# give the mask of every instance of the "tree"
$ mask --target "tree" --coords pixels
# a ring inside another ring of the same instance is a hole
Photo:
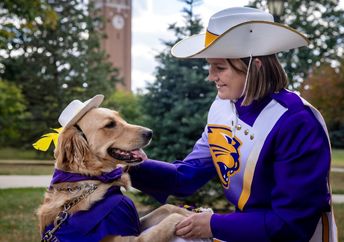
[[[195,59],[184,60],[173,57],[170,53],[171,46],[181,39],[191,35],[199,33],[202,27],[199,17],[192,12],[194,7],[200,1],[190,0],[183,0],[186,6],[182,11],[185,20],[185,24],[182,28],[174,24],[169,25],[169,29],[175,33],[176,39],[172,41],[164,41],[166,49],[156,56],[156,58],[159,64],[155,71],[155,81],[147,87],[148,93],[143,96],[142,104],[143,111],[146,116],[145,122],[147,127],[151,128],[154,132],[152,143],[147,149],[147,153],[149,157],[167,161],[173,161],[177,159],[183,159],[191,151],[194,144],[200,137],[206,124],[207,118],[207,113],[216,94],[214,87],[207,80],[207,65],[205,60]],[[218,181],[210,183],[195,195],[182,201],[190,204],[211,206],[219,202],[218,198],[223,195]],[[181,202],[178,200],[172,200],[171,202],[176,203]]]
[[[150,155],[165,160],[182,159],[189,152],[205,126],[207,112],[215,95],[214,88],[207,81],[206,61],[197,59],[185,60],[177,59],[170,54],[170,49],[176,42],[185,37],[198,33],[202,28],[199,18],[193,14],[193,6],[200,1],[188,0],[184,0],[187,6],[181,11],[184,13],[185,23],[185,27],[179,27],[175,24],[169,25],[169,30],[173,30],[178,39],[171,41],[164,41],[166,49],[155,57],[160,64],[155,71],[155,81],[147,87],[148,93],[143,96],[143,108],[147,118],[146,122],[154,131],[154,138],[150,147]]]
[[[300,91],[302,96],[306,98],[310,102],[322,113],[329,129],[333,147],[344,148],[344,111],[342,107],[344,107],[344,60],[343,60],[339,69],[339,71],[332,67],[326,63],[314,69],[302,85]]]
[[[125,91],[121,91],[117,90],[117,91],[112,94],[112,95],[105,99],[103,104],[101,105],[117,111],[120,113],[120,114],[128,123],[137,124],[137,125],[142,124],[144,115],[141,106],[141,96],[133,94],[129,92]]]
[[[297,89],[302,81],[306,78],[313,65],[318,67],[323,63],[329,63],[339,65],[339,60],[343,57],[344,39],[344,10],[340,9],[337,0],[320,0],[316,1],[300,0],[291,0],[289,1],[283,1],[284,5],[284,11],[280,17],[281,23],[285,24],[307,35],[310,41],[308,48],[301,48],[279,53],[278,55],[288,75],[292,89]],[[263,9],[267,9],[267,1],[259,0],[255,0],[249,5]]]
[[[84,100],[96,94],[101,93],[108,95],[114,90],[118,73],[107,60],[105,52],[100,49],[100,42],[101,34],[97,29],[102,20],[90,13],[94,10],[91,5],[87,6],[76,0],[48,0],[48,4],[57,14],[57,21],[55,26],[40,24],[31,32],[21,31],[17,37],[8,42],[5,50],[7,55],[2,61],[5,70],[0,75],[4,79],[13,82],[21,88],[27,101],[27,106],[32,118],[26,122],[30,127],[31,133],[27,133],[28,144],[52,127],[58,127],[57,119],[59,114],[65,105],[73,99],[79,99]]]
[[[0,49],[7,48],[8,43],[15,40],[18,41],[21,35],[25,32],[32,32],[36,30],[39,25],[49,26],[54,28],[56,24],[57,18],[56,12],[52,9],[50,5],[43,1],[39,0],[32,0],[28,1],[24,0],[4,0],[0,2],[0,10],[1,8],[0,17],[1,21],[0,30]]]
[[[28,114],[25,111],[26,109],[24,96],[22,94],[20,89],[13,84],[2,80],[0,80],[0,146],[16,146],[21,140],[23,133],[18,132],[20,128],[25,125],[24,120]]]
[[[338,0],[321,0],[317,1],[297,0],[292,0],[288,1],[283,1],[284,7],[284,11],[280,17],[280,21],[306,34],[311,42],[307,49],[305,47],[278,54],[291,82],[291,88],[299,91],[313,104],[321,110],[325,117],[330,133],[331,140],[334,147],[344,147],[344,130],[343,115],[339,107],[343,106],[342,102],[344,89],[343,82],[344,78],[343,74],[344,36],[344,10],[338,6]],[[250,5],[267,10],[267,1],[259,0],[254,0]],[[306,80],[304,84],[301,83]]]

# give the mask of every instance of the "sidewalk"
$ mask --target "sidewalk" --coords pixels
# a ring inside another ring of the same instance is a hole
[[[15,188],[36,187],[48,187],[50,183],[51,177],[51,175],[37,175],[33,176],[23,175],[0,175],[0,189],[9,188]],[[344,203],[344,194],[335,194],[332,196],[334,204],[335,203]]]
[[[0,175],[0,189],[7,188],[13,188],[34,187],[48,187],[52,176],[50,175],[36,175],[32,176],[28,175]]]

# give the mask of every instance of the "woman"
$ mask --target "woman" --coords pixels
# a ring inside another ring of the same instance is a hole
[[[206,58],[209,64],[209,80],[215,83],[218,94],[209,111],[207,124],[201,138],[197,141],[192,152],[182,161],[176,161],[172,164],[148,159],[130,171],[133,185],[162,202],[166,201],[167,195],[186,196],[194,192],[217,174],[223,187],[225,196],[236,208],[235,213],[221,214],[200,213],[190,216],[176,226],[176,234],[187,239],[213,237],[225,241],[337,241],[336,228],[331,211],[331,196],[328,183],[331,155],[327,131],[320,113],[304,100],[295,94],[286,90],[287,84],[287,77],[277,58],[275,53],[307,45],[308,39],[296,30],[273,22],[273,17],[268,13],[252,8],[230,8],[217,13],[210,18],[206,34],[193,36],[177,43],[172,50],[173,55],[180,58]]]

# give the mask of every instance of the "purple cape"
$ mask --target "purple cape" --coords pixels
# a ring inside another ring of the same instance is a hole
[[[135,236],[140,234],[140,223],[136,208],[132,200],[122,194],[119,187],[113,186],[108,190],[103,199],[93,204],[89,210],[85,211],[79,211],[68,218],[56,232],[55,235],[59,240],[66,242],[71,241],[75,242],[79,241],[88,242],[99,241],[107,235],[119,235],[124,236],[135,235]],[[54,184],[62,182],[72,182],[84,180],[99,180],[105,183],[118,179],[122,173],[122,169],[118,168],[111,172],[95,177],[72,173],[65,172],[60,170],[55,170],[51,184]],[[46,227],[44,233],[54,227],[52,223]]]

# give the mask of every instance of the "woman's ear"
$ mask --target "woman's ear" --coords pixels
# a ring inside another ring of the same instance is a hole
[[[259,58],[255,58],[254,61],[254,63],[258,71],[260,69],[262,65],[262,62]]]
[[[73,126],[63,130],[59,136],[57,148],[56,148],[54,153],[56,160],[56,165],[58,169],[66,170],[70,170],[79,169],[81,165],[84,168],[84,164],[88,159],[91,153],[88,145],[86,140],[83,136],[81,132],[75,127]]]

